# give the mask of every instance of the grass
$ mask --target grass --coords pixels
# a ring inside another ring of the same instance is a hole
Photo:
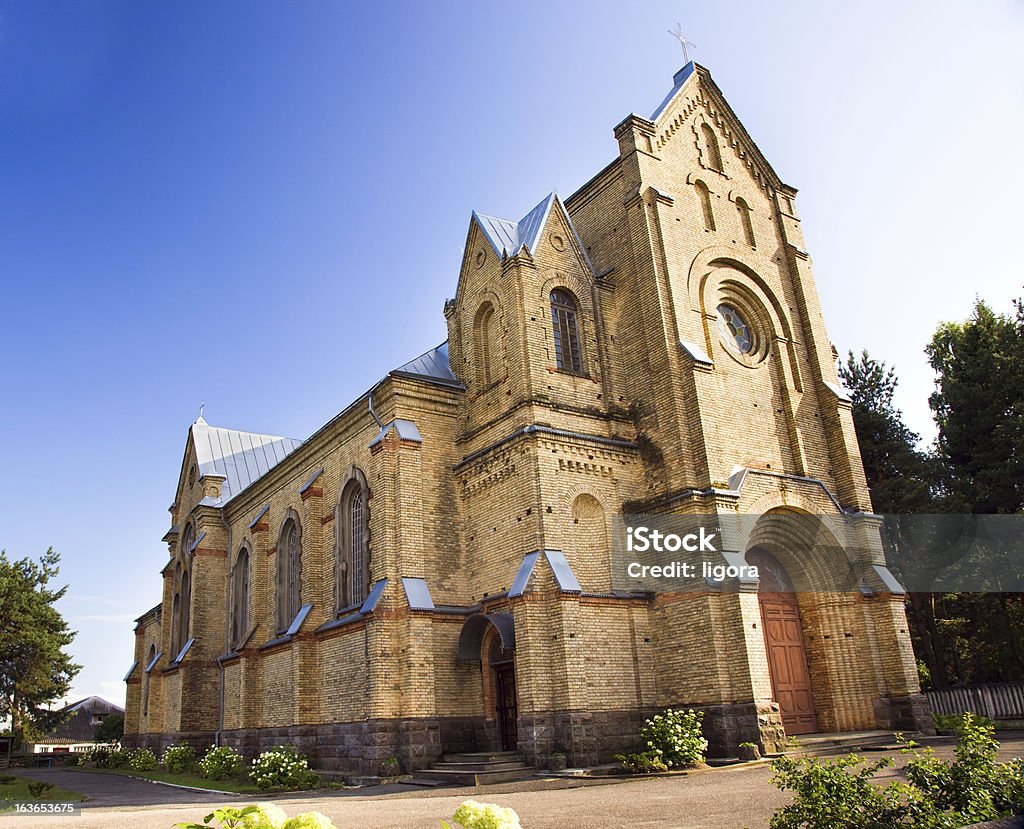
[[[0,784],[0,801],[83,801],[85,797],[79,793],[55,787],[51,789],[40,798],[34,798],[29,791],[28,787],[29,783],[37,782],[33,779],[19,776],[15,781],[5,784]]]
[[[138,771],[127,768],[105,769],[85,767],[71,767],[70,770],[87,773],[114,774],[215,791],[224,791],[243,794],[256,793],[261,791],[253,782],[235,779],[214,780],[196,775],[188,774],[179,774],[163,771]]]

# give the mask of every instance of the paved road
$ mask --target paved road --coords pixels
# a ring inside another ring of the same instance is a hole
[[[313,809],[326,813],[340,829],[373,826],[377,829],[438,829],[440,819],[447,819],[467,796],[512,807],[518,812],[526,829],[563,829],[568,823],[577,829],[641,829],[645,827],[700,829],[765,829],[771,814],[789,798],[770,784],[771,770],[763,765],[698,772],[685,777],[646,779],[584,784],[565,780],[502,784],[478,788],[417,790],[405,786],[356,790],[326,794],[286,796],[275,800],[289,815]],[[96,799],[86,803],[81,818],[17,817],[3,822],[20,829],[169,829],[177,822],[200,819],[208,810],[227,803],[252,802],[183,791],[113,776],[53,770],[33,770],[27,774],[85,793],[96,792]],[[1003,739],[1002,759],[1024,755],[1024,738]],[[940,755],[950,756],[950,745],[937,748]],[[891,753],[899,766],[906,760],[897,753]],[[125,805],[113,806],[121,798]]]
[[[10,773],[52,783],[61,788],[86,795],[89,799],[83,804],[84,808],[145,806],[155,804],[209,804],[212,798],[220,797],[223,802],[229,802],[227,797],[155,784],[149,781],[112,774],[95,773],[56,768],[35,768],[31,769],[11,769]]]

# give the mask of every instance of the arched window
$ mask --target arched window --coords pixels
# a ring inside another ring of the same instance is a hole
[[[493,305],[489,302],[485,302],[477,312],[474,328],[474,333],[477,381],[481,387],[487,386],[497,378],[496,356],[498,352],[499,344],[493,331],[495,314]]]
[[[343,488],[336,521],[337,542],[336,547],[336,609],[340,611],[362,603],[366,598],[369,588],[369,531],[366,481],[361,471],[357,469],[352,471],[350,479]]]
[[[276,606],[277,612],[277,633],[284,633],[288,628],[300,609],[301,603],[301,542],[300,529],[297,519],[291,515],[284,523],[276,550],[277,566]]]
[[[736,202],[737,210],[739,214],[745,240],[749,246],[755,247],[755,240],[751,217],[751,210],[748,204],[742,197],[737,197]]]
[[[723,172],[723,164],[719,144],[713,128],[705,122],[701,124],[701,132],[703,137],[706,153],[706,166],[719,172]]]
[[[577,305],[571,294],[564,290],[556,289],[550,295],[556,361],[558,369],[575,374],[583,374],[583,367],[577,320]]]
[[[238,554],[233,573],[233,586],[232,629],[231,642],[232,646],[237,646],[249,626],[249,593],[250,575],[249,554],[247,549],[243,547]]]
[[[147,654],[146,661],[144,667],[145,671],[143,681],[143,690],[142,711],[143,717],[148,715],[150,696],[150,667],[156,655],[156,646],[151,644]]]
[[[710,192],[704,181],[697,180],[694,185],[700,202],[705,228],[708,231],[715,231],[715,223]]]
[[[190,568],[196,537],[195,525],[189,523],[180,539],[174,573],[170,639],[171,653],[169,658],[174,661],[189,638],[191,601],[190,588]]]

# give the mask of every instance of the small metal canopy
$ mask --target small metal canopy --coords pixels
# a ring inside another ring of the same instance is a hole
[[[483,614],[479,613],[469,617],[464,624],[460,634],[458,648],[458,660],[463,661],[480,661],[483,637],[489,626],[493,625],[497,630],[503,650],[513,650],[515,646],[513,615],[506,613]]]

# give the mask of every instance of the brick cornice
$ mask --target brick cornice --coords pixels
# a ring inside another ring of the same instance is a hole
[[[194,552],[194,557],[202,557],[223,558],[227,557],[227,549],[219,549],[198,547]]]

